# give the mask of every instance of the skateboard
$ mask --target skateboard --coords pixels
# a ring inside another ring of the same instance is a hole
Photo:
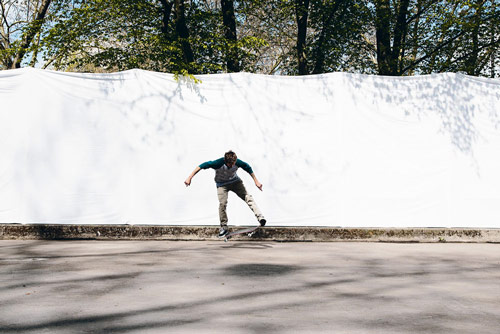
[[[226,242],[231,238],[236,235],[242,234],[246,234],[250,237],[254,235],[256,232],[261,226],[254,226],[256,227],[251,227],[237,230],[229,233],[224,237],[224,241]]]

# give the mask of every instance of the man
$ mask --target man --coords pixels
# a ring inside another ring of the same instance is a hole
[[[240,167],[251,175],[257,187],[262,191],[262,185],[258,180],[249,164],[241,160],[239,160],[234,152],[230,151],[225,153],[224,157],[213,161],[207,161],[198,166],[184,182],[186,186],[190,185],[193,177],[202,169],[206,169],[210,168],[215,169],[215,179],[219,202],[219,214],[221,227],[219,233],[219,237],[225,236],[228,232],[227,224],[228,220],[226,210],[229,191],[233,191],[239,197],[246,202],[255,215],[261,226],[266,225],[266,220],[255,203],[252,196],[248,194],[241,180],[236,173]]]

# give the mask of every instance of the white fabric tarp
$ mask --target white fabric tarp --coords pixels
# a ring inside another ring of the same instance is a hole
[[[339,73],[299,77],[268,76],[243,73],[197,76],[201,84],[181,77],[177,82],[172,75],[138,70],[109,74],[77,74],[27,68],[0,72],[0,223],[117,224],[218,225],[218,203],[213,170],[203,170],[194,177],[191,187],[185,187],[184,181],[197,165],[208,160],[215,160],[231,149],[252,166],[264,189],[259,191],[248,174],[240,169],[238,173],[271,225],[290,226],[397,227],[477,227],[500,228],[500,81],[452,74],[397,78]],[[257,223],[246,204],[230,193],[228,212],[230,225],[250,225]]]

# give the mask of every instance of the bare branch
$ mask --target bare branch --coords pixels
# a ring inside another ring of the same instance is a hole
[[[429,58],[435,54],[446,46],[450,44],[457,39],[465,34],[465,31],[461,31],[460,33],[444,42],[439,45],[433,49],[433,50],[404,68],[401,73],[405,73],[409,70],[414,68],[420,63]]]

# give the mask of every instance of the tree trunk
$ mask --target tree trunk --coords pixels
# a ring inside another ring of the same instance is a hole
[[[34,50],[32,58],[30,63],[29,66],[34,67],[35,67],[36,63],[37,63],[37,59],[39,50],[40,41],[41,37],[41,35],[39,32],[36,37],[36,41],[35,43],[36,47]]]
[[[42,26],[49,7],[51,3],[51,0],[43,0],[38,11],[34,20],[29,24],[28,28],[23,35],[20,46],[11,64],[11,68],[20,68],[23,59],[32,43],[34,38],[40,31]]]
[[[390,4],[390,0],[375,0],[376,18],[376,30],[377,52],[377,59],[379,75],[394,75],[391,71],[391,59],[392,55],[391,46],[390,19],[391,15]]]
[[[472,49],[469,57],[466,62],[466,73],[473,76],[478,74],[478,67],[479,45],[479,31],[481,23],[481,17],[483,8],[484,0],[480,0],[475,3],[476,6],[474,15],[472,19],[473,20],[472,25],[473,25],[472,34]]]
[[[496,53],[494,46],[492,52],[491,50],[490,59],[490,77],[493,78],[495,77],[495,71],[496,65],[495,67]],[[496,33],[496,29],[494,29],[498,26],[494,23],[495,21],[496,20],[491,20],[490,31],[490,43],[493,44],[495,40]],[[491,5],[492,9],[493,14],[494,13],[496,8],[496,4],[493,0]]]
[[[413,28],[413,32],[412,34],[414,39],[417,40],[416,36],[418,35],[419,29],[420,16],[419,13],[421,12],[422,8],[422,0],[417,0],[416,9],[417,17],[415,18],[415,22]],[[414,42],[412,47],[410,63],[414,63],[417,57],[419,46],[417,42]],[[414,74],[414,70],[413,68],[409,70],[408,75],[411,75],[410,76]],[[401,68],[401,73],[403,73],[402,70]]]
[[[227,68],[227,72],[239,72],[240,70],[239,64],[238,49],[236,45],[237,41],[236,22],[234,8],[234,0],[221,0],[222,14],[223,17],[224,35],[227,41],[228,47],[226,56]]]
[[[409,3],[409,0],[401,0],[399,5],[396,24],[394,30],[394,38],[390,66],[390,71],[392,75],[401,75],[400,71],[402,67],[400,64],[403,61],[399,58],[404,56],[403,52],[405,48],[405,41],[407,30],[407,19]]]
[[[336,0],[333,8],[331,8],[328,14],[328,17],[326,17],[327,13],[324,13],[322,21],[322,28],[314,53],[314,65],[313,74],[319,74],[324,73],[324,67],[325,57],[324,44],[326,36],[326,31],[330,24],[340,5],[343,0]]]
[[[162,24],[161,29],[162,33],[167,40],[168,38],[169,28],[170,18],[172,11],[173,5],[174,5],[173,1],[161,0],[160,1],[160,2],[162,6],[161,12],[162,16]]]
[[[9,49],[10,49],[10,42],[8,34],[5,31],[2,23],[3,19],[1,20],[0,21],[0,51],[5,51]],[[11,57],[5,55],[2,57],[0,57],[0,62],[5,68],[10,69],[12,66],[12,61]],[[3,16],[4,10],[4,8],[1,8],[1,13]]]
[[[295,5],[296,17],[298,29],[297,42],[298,69],[299,75],[307,75],[308,73],[307,65],[306,46],[307,22],[308,18],[309,6],[309,0],[296,0]]]
[[[185,14],[184,0],[175,0],[175,26],[178,37],[181,43],[183,53],[183,57],[184,61],[188,64],[194,62],[194,57],[192,49],[189,40],[189,31],[186,23]]]

